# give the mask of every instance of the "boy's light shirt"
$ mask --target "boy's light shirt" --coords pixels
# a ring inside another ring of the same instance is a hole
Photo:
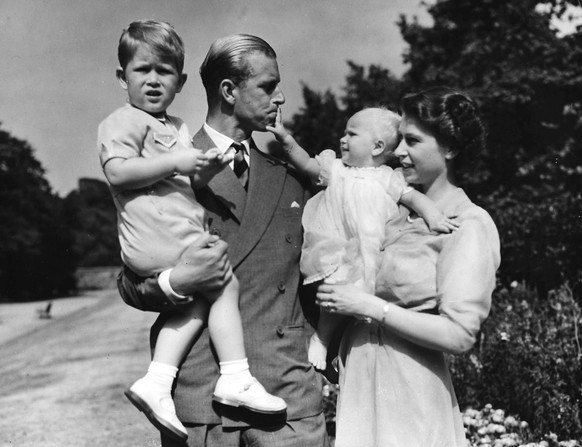
[[[220,153],[224,155],[230,147],[234,141],[234,140],[227,136],[217,131],[210,126],[206,123],[204,123],[203,127],[207,134],[212,139]],[[244,157],[246,162],[249,167],[250,165],[250,157],[249,155],[250,139],[240,142],[245,146]],[[234,160],[229,165],[232,169],[234,165]]]

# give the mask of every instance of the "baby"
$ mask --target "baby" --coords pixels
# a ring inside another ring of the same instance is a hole
[[[166,322],[159,334],[147,374],[132,385],[126,392],[128,399],[149,418],[156,427],[167,435],[181,441],[187,439],[187,431],[177,417],[171,391],[180,364],[205,325],[207,319],[210,336],[219,359],[220,375],[214,391],[214,399],[222,404],[245,407],[253,411],[267,414],[285,412],[286,401],[269,394],[251,374],[245,352],[241,320],[238,305],[240,288],[234,275],[223,289],[204,297],[207,301],[179,295],[172,291],[169,280],[170,270],[177,262],[184,251],[207,233],[204,208],[197,202],[192,187],[201,188],[234,159],[233,152],[223,156],[211,150],[205,153],[192,147],[189,131],[182,120],[166,113],[176,94],[180,92],[187,78],[183,71],[184,53],[182,40],[168,23],[153,21],[136,21],[124,30],[119,41],[118,54],[120,66],[117,70],[117,76],[122,88],[127,91],[129,104],[116,110],[99,125],[98,146],[101,163],[118,212],[118,229],[123,261],[131,270],[144,277],[159,274],[159,283],[168,296],[174,296],[174,306],[168,306]]]
[[[313,159],[282,126],[280,110],[275,125],[266,129],[273,133],[282,146],[290,163],[300,171],[325,188],[306,203],[303,217],[304,237],[300,265],[305,285],[328,278],[344,283],[349,282],[372,294],[375,290],[375,278],[379,268],[381,247],[385,237],[385,223],[398,212],[399,202],[411,208],[426,221],[431,231],[450,232],[457,228],[456,220],[445,217],[429,198],[407,185],[400,170],[394,170],[386,165],[399,141],[398,136],[399,115],[384,108],[366,108],[356,113],[348,120],[344,136],[340,139],[341,159],[331,150],[325,150]],[[309,360],[317,369],[326,370],[327,345],[342,317],[322,311],[316,332],[311,338],[308,352]]]

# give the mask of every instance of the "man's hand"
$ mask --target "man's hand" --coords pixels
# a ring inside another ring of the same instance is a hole
[[[230,263],[227,256],[227,244],[216,236],[205,233],[193,244],[185,250],[180,259],[178,264],[172,269],[170,276],[170,285],[175,292],[182,295],[193,295],[196,293],[204,293],[222,288],[231,278],[233,274]]]

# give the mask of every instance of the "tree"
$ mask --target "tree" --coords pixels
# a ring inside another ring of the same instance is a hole
[[[62,214],[62,203],[59,197],[53,194],[44,176],[45,171],[33,155],[33,151],[28,143],[13,137],[5,131],[0,130],[0,216],[0,299],[36,300],[67,293],[75,287],[71,254],[71,239]]]
[[[540,6],[538,1],[526,0],[507,2],[500,0],[448,0],[438,2],[427,8],[434,21],[433,25],[426,27],[401,17],[399,23],[402,35],[409,47],[404,56],[410,67],[403,80],[412,90],[438,84],[456,86],[473,94],[481,103],[489,128],[489,147],[478,175],[464,178],[465,186],[493,215],[502,231],[502,281],[525,280],[543,293],[567,280],[578,286],[582,269],[582,257],[575,253],[582,238],[579,222],[582,214],[582,197],[578,188],[582,181],[582,152],[580,147],[582,84],[582,36],[579,32],[560,38],[552,28],[552,20],[566,20],[568,2],[555,0]]]
[[[100,266],[115,266],[120,265],[120,245],[117,237],[116,216],[116,210],[108,188],[107,184],[99,180],[83,178],[79,180],[79,188],[73,191],[65,198],[64,203],[68,224],[74,236],[73,254],[77,266],[89,267]]]
[[[330,90],[320,94],[312,90],[307,86],[303,85],[303,97],[305,105],[299,112],[294,115],[287,125],[299,143],[312,155],[318,154],[323,150],[329,148],[335,150],[339,155],[339,140],[344,134],[346,124],[349,118],[356,112],[366,107],[383,106],[396,111],[402,83],[388,70],[372,64],[368,70],[348,60],[349,72],[343,96],[338,100]]]
[[[582,240],[582,194],[578,185],[582,184],[582,120],[582,32],[558,38],[551,26],[553,20],[566,18],[566,1],[554,0],[541,7],[533,0],[440,0],[427,8],[435,22],[428,27],[402,16],[398,23],[408,47],[403,56],[409,67],[402,79],[397,79],[387,70],[373,64],[367,70],[351,62],[342,95],[338,97],[328,91],[321,95],[304,86],[304,106],[288,125],[303,145],[316,153],[327,147],[335,148],[349,116],[364,106],[382,104],[395,109],[403,93],[437,85],[448,85],[467,91],[479,101],[489,129],[488,150],[482,156],[477,171],[461,175],[460,181],[471,197],[491,213],[499,227],[502,240],[502,265],[499,276],[503,284],[524,280],[533,285],[543,294],[568,280],[577,295],[582,283],[582,257],[576,249]]]

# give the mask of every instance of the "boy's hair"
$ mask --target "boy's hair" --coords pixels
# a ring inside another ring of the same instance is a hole
[[[376,137],[384,141],[386,147],[385,152],[390,153],[395,150],[399,143],[399,136],[398,129],[401,119],[400,115],[382,106],[371,107],[361,110],[368,115],[370,128]]]
[[[200,75],[209,101],[215,100],[218,94],[218,87],[224,79],[229,79],[237,85],[254,75],[249,66],[247,56],[256,52],[261,53],[270,58],[276,59],[276,54],[273,48],[265,41],[257,36],[246,34],[236,34],[217,39],[211,46],[200,68]]]
[[[123,71],[125,69],[137,51],[140,45],[146,45],[153,51],[162,56],[171,60],[180,74],[182,73],[184,62],[184,47],[183,42],[175,30],[169,23],[151,20],[142,20],[133,22],[125,29],[124,29],[119,40],[118,51],[118,59]]]

